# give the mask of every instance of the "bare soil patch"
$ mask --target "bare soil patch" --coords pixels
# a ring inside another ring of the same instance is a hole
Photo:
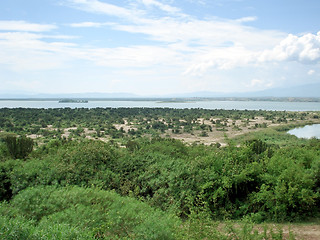
[[[286,239],[289,239],[289,231],[291,231],[294,235],[296,240],[320,240],[320,226],[319,224],[305,225],[298,225],[294,224],[296,225],[288,225],[282,226],[283,228],[283,232]]]

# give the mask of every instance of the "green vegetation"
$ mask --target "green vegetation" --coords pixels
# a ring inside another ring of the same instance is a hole
[[[80,99],[63,99],[59,100],[59,103],[88,103],[88,100]]]
[[[164,137],[174,135],[175,138],[180,138],[183,133],[183,138],[195,142],[194,136],[204,137],[201,142],[208,144],[219,142],[223,143],[224,136],[225,132],[229,138],[242,132],[251,132],[255,130],[267,129],[271,126],[280,125],[279,127],[284,127],[289,124],[293,125],[306,124],[315,122],[319,122],[318,113],[314,112],[288,112],[284,111],[280,112],[268,111],[229,110],[181,109],[157,108],[121,108],[117,109],[111,108],[100,108],[88,109],[84,108],[72,109],[68,108],[56,109],[7,109],[5,108],[0,110],[0,130],[7,132],[12,132],[22,136],[26,135],[35,139],[37,139],[36,143],[42,143],[54,138],[66,138],[73,139],[90,138],[103,140],[108,140],[113,139],[122,143],[124,138],[131,138],[144,136],[151,137],[155,137],[159,136]]]
[[[0,202],[0,239],[278,239],[295,239],[291,232],[285,233],[279,228],[255,224],[267,222],[299,222],[320,217],[320,140],[315,139],[305,140],[286,134],[284,120],[299,119],[313,120],[318,113],[291,113],[283,112],[187,109],[97,109],[0,109]],[[186,134],[185,130],[211,136],[214,127],[230,129],[238,122],[244,124],[258,117],[281,124],[277,128],[263,127],[259,130],[233,138],[225,137],[228,145],[224,147],[219,143],[208,145],[194,143],[187,144],[175,139],[160,136],[174,130],[173,135]],[[64,135],[67,128],[71,130],[69,136]],[[40,135],[34,140],[29,139],[33,135]]]
[[[7,136],[6,135],[5,141],[9,152],[14,159],[21,158],[25,158],[29,155],[28,154],[32,152],[33,148],[33,140],[24,136],[20,137],[10,136],[11,135]]]

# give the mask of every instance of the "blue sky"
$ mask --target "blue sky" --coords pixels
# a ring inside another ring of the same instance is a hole
[[[63,93],[102,92],[128,92],[146,96],[150,95],[180,93],[202,91],[225,92],[241,92],[293,86],[320,82],[320,0],[152,0],[1,0],[0,5],[0,92]]]

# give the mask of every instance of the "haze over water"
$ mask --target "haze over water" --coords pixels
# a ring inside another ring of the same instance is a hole
[[[0,103],[0,108],[17,108],[21,107],[24,108],[65,108],[97,108],[95,107],[106,108],[110,107],[112,108],[125,107],[131,108],[135,107],[162,108],[175,108],[179,109],[188,108],[219,109],[223,109],[230,110],[234,109],[239,110],[259,110],[284,111],[320,111],[320,102],[286,102],[264,101],[202,101],[180,102],[169,102],[147,101],[90,101],[87,103],[58,103],[58,101],[30,101],[8,100],[2,100]]]

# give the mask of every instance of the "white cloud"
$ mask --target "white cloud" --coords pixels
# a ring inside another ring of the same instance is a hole
[[[67,0],[67,3],[71,4],[71,6],[84,11],[96,13],[106,14],[112,16],[118,17],[119,18],[123,18],[123,17],[131,19],[136,18],[136,16],[140,14],[139,11],[132,9],[128,9],[111,4],[103,2],[96,0]]]
[[[84,27],[94,27],[99,28],[105,26],[111,26],[115,24],[111,23],[107,23],[109,22],[106,23],[92,22],[91,22],[83,22],[79,23],[73,23],[69,25],[69,26],[77,28]]]
[[[18,72],[27,70],[29,71],[54,69],[63,67],[63,65],[68,57],[64,54],[64,50],[76,46],[72,43],[62,42],[56,41],[59,40],[74,39],[77,37],[64,35],[51,35],[41,33],[46,32],[58,28],[54,25],[47,25],[31,23],[23,21],[0,21],[0,30],[7,32],[0,32],[0,63],[3,66],[8,66],[10,69]]]
[[[256,87],[254,86],[260,85],[265,81],[258,79],[254,79],[252,80],[251,81],[251,86]]]
[[[313,75],[315,72],[316,71],[312,69],[310,70],[309,70],[307,74],[309,75]]]
[[[100,27],[104,24],[100,23],[92,22],[82,22],[80,23],[74,23],[69,25],[72,27],[77,27],[75,28],[82,27]]]
[[[138,8],[135,3],[131,5],[136,7],[122,7],[97,0],[66,0],[71,6],[87,12],[99,13],[117,17],[120,18],[126,18],[132,20],[137,21],[146,14],[146,11]],[[172,14],[182,14],[180,9],[167,4],[165,4],[157,0],[137,0],[137,3],[140,3],[148,7],[155,7],[165,12]]]
[[[0,30],[5,31],[16,31],[35,32],[41,32],[50,31],[57,28],[57,26],[56,25],[48,24],[40,24],[30,23],[23,21],[0,21]]]
[[[224,70],[228,70],[238,66],[244,66],[251,62],[253,62],[254,58],[254,53],[251,52],[240,46],[235,46],[227,48],[220,48],[212,49],[205,53],[196,54],[192,59],[192,63],[185,72],[184,74],[200,75],[200,76],[204,74],[209,68],[216,68]]]
[[[33,39],[74,39],[79,38],[75,36],[63,35],[46,35],[37,33],[19,32],[7,32],[1,33],[0,31],[0,40],[9,40],[13,42],[24,41],[28,39],[30,40]]]
[[[248,16],[250,17],[245,17],[238,19],[236,19],[237,22],[242,23],[256,21],[257,19],[257,17],[255,16]]]
[[[10,68],[16,71],[31,70],[44,70],[60,68],[64,66],[66,59],[71,59],[68,56],[68,50],[72,49],[76,45],[71,43],[57,42],[50,42],[44,41],[44,38],[48,38],[51,36],[43,36],[42,34],[38,34],[22,32],[10,32],[8,33],[0,33],[0,49],[3,49],[0,52],[0,63],[6,65],[10,66]]]
[[[266,48],[272,48],[287,35],[278,31],[260,30],[243,25],[243,23],[256,20],[256,17],[246,17],[235,20],[222,19],[216,18],[201,20],[181,13],[180,10],[155,0],[137,0],[147,6],[154,6],[173,14],[172,16],[155,17],[146,10],[137,9],[137,5],[124,7],[120,7],[95,0],[68,0],[73,2],[74,6],[84,11],[97,12],[105,14],[113,17],[118,16],[122,20],[117,23],[109,24],[112,29],[129,33],[140,33],[144,34],[158,45],[165,42],[166,46],[164,53],[170,53],[168,59],[174,64],[171,60],[179,61],[174,63],[184,67],[184,74],[202,75],[210,68],[229,69],[238,66],[243,66],[256,60],[258,54]],[[73,27],[100,27],[105,25],[105,23],[98,23],[87,22],[72,24]],[[141,51],[142,56],[148,56]],[[136,46],[131,49],[135,51]],[[130,54],[127,59],[131,59]]]
[[[316,63],[320,62],[320,31],[316,35],[309,33],[301,36],[297,36],[290,34],[275,47],[271,51],[269,50],[263,52],[260,57],[259,60],[263,62],[266,61],[295,61],[300,62],[305,64]]]
[[[198,44],[203,44],[213,46],[219,46],[227,40],[252,48],[272,47],[286,34],[276,31],[264,31],[242,25],[242,23],[256,20],[256,17],[246,17],[235,20],[222,19],[216,18],[200,20],[191,16],[181,13],[179,9],[155,0],[137,0],[147,6],[154,6],[176,14],[171,16],[154,17],[151,12],[144,9],[130,6],[122,7],[96,0],[67,0],[75,7],[84,11],[105,14],[109,16],[118,17],[121,21],[116,24],[109,24],[115,29],[132,33],[140,33],[145,34],[155,41],[172,42],[182,41],[185,42],[195,42]],[[77,23],[72,26],[90,26],[94,27],[103,25],[104,23]]]
[[[201,79],[201,85],[205,88],[212,86],[213,72],[221,74],[214,80],[224,82],[229,71],[239,68],[250,68],[249,72],[255,68],[263,68],[267,65],[289,61],[294,64],[316,63],[320,60],[319,51],[319,35],[307,34],[300,36],[288,35],[280,31],[262,30],[244,25],[249,21],[255,21],[257,17],[245,17],[234,20],[215,18],[200,19],[189,15],[183,15],[182,10],[163,3],[171,1],[149,0],[138,0],[126,1],[132,3],[124,7],[96,0],[65,0],[73,7],[87,12],[105,15],[106,19],[100,16],[101,22],[80,22],[67,25],[75,28],[84,27],[99,28],[107,34],[108,28],[124,32],[124,38],[132,33],[143,33],[136,36],[150,40],[150,45],[139,45],[126,42],[126,47],[102,47],[103,39],[99,39],[100,47],[90,46],[80,43],[76,44],[62,39],[71,39],[75,37],[69,36],[44,34],[43,32],[55,29],[56,25],[47,25],[35,24],[22,21],[12,21],[7,25],[0,21],[0,30],[13,32],[0,32],[0,62],[2,66],[8,66],[15,71],[36,70],[65,69],[74,63],[88,65],[90,69],[115,69],[127,78],[131,79],[130,69],[136,74],[132,78],[139,79],[139,75],[143,76],[146,69],[151,71],[146,80],[155,79],[154,73],[159,74],[159,79],[181,79],[181,83],[187,79],[191,82]],[[245,78],[242,85],[247,88],[257,88],[270,87],[273,83],[262,79],[270,79],[269,76],[262,76],[255,74]],[[303,74],[314,74],[307,67],[303,69]],[[83,40],[87,36],[83,35]],[[248,82],[248,78],[253,80]]]
[[[141,18],[140,21],[134,24],[117,24],[112,27],[115,29],[132,33],[142,33],[148,35],[153,41],[168,42],[179,42],[177,41],[213,47],[221,47],[226,41],[235,43],[239,45],[247,47],[249,49],[263,49],[266,47],[272,47],[277,43],[286,35],[276,31],[264,31],[245,26],[240,23],[236,20],[215,19],[199,20],[191,17],[185,18],[180,18],[167,17],[158,19],[145,18]]]
[[[197,54],[194,58],[194,63],[187,69],[185,73],[190,73],[194,75],[201,75],[212,67],[220,69],[230,69],[235,67],[239,67],[257,65],[268,62],[284,62],[289,61],[298,62],[304,64],[315,64],[320,62],[320,31],[316,35],[309,33],[299,37],[291,34],[279,42],[281,43],[277,45],[271,50],[259,50],[251,49],[249,46],[241,44],[240,39],[234,40],[238,45],[222,48],[214,48],[204,53]],[[307,73],[311,75],[315,72],[311,70]],[[244,31],[243,36],[247,34]],[[253,33],[251,37],[255,36]]]
[[[252,79],[250,83],[247,86],[247,87],[256,89],[259,88],[264,88],[273,86],[273,82],[272,81],[268,81],[260,79]]]
[[[155,6],[162,10],[163,11],[174,14],[175,13],[179,13],[180,11],[180,9],[175,7],[169,6],[171,5],[164,4],[158,1],[154,0],[140,0],[142,3],[148,6]]]
[[[179,64],[179,54],[169,49],[164,47],[148,46],[138,46],[134,47],[105,48],[87,49],[82,52],[81,56],[78,57],[92,61],[101,66],[118,67],[149,67],[155,65],[174,65]]]
[[[66,42],[48,41],[44,41],[48,37],[41,34],[37,34],[21,32],[10,32],[8,33],[0,33],[0,49],[3,49],[0,53],[0,64],[8,65],[12,69],[16,71],[33,70],[43,70],[64,68],[68,62],[79,60],[83,60],[91,62],[98,66],[117,67],[146,67],[156,65],[168,65],[172,66],[181,64],[181,57],[178,52],[166,47],[148,46],[140,46],[109,48],[89,48]]]

